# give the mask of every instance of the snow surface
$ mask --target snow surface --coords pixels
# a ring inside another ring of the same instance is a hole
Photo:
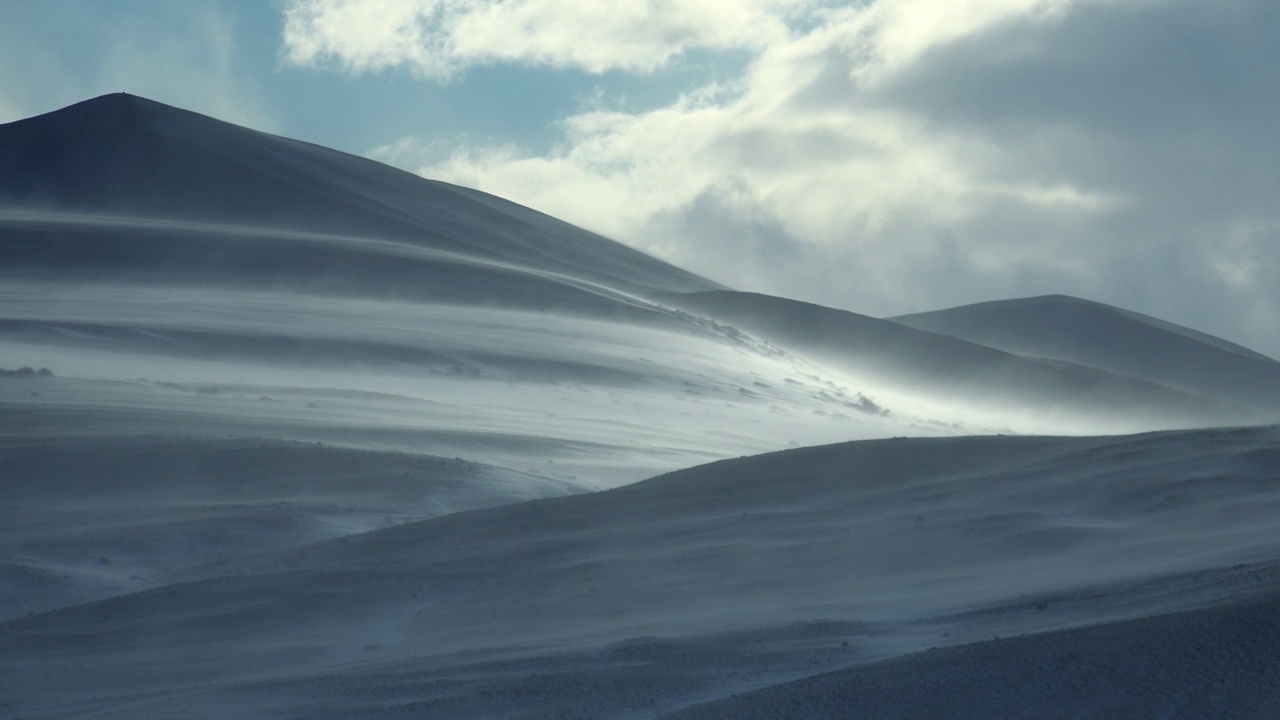
[[[1105,306],[1044,314],[1031,300],[973,321],[943,310],[925,328],[731,290],[524,207],[311,145],[249,131],[132,96],[115,94],[0,129],[0,717],[514,717],[1278,717],[1277,594],[1280,590],[1280,435],[1280,410],[1268,397],[1274,361],[1184,328]],[[1022,306],[1032,308],[1039,345],[1026,345]]]
[[[1011,652],[1049,664],[1092,636],[1044,632],[1102,625],[1100,648],[1137,642],[1148,630],[1113,623],[1198,608],[1225,607],[1275,594],[1280,575],[1278,429],[1194,431],[1119,438],[966,438],[882,440],[802,449],[706,465],[613,490],[458,513],[301,547],[230,559],[181,582],[9,621],[0,626],[6,695],[23,716],[65,716],[92,710],[107,717],[257,715],[279,717],[471,717],[646,716],[802,676],[944,646],[993,689],[1075,701],[1080,712],[1106,702],[1072,690],[1084,667],[1060,677],[1041,669],[1029,686],[1001,674],[1011,656],[978,642],[1023,635]],[[1198,651],[1117,665],[1114,656],[1093,656],[1090,665],[1141,697],[1225,652],[1256,672],[1231,677],[1232,697],[1275,710],[1274,644],[1235,645],[1239,628],[1223,636],[1197,634]],[[922,676],[955,683],[955,668],[929,654],[908,667]],[[885,690],[869,707],[922,707],[902,691]],[[1250,622],[1274,629],[1276,616],[1251,611]],[[878,668],[840,682],[874,684]],[[950,694],[941,694],[924,707],[946,708]],[[40,678],[66,670],[54,689]],[[1154,635],[1171,648],[1187,643]]]

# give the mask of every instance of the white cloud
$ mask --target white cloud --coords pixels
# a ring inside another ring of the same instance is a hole
[[[1012,178],[997,170],[1012,161],[997,139],[947,129],[887,105],[868,104],[860,96],[869,77],[882,82],[928,49],[1017,16],[1043,22],[1063,3],[1018,0],[961,3],[973,12],[958,23],[940,23],[924,10],[939,9],[938,18],[951,18],[951,3],[914,0],[887,0],[859,8],[827,13],[824,23],[811,32],[763,50],[738,89],[708,88],[686,96],[670,106],[638,114],[603,111],[582,112],[563,121],[564,142],[548,155],[523,155],[513,146],[464,148],[444,160],[418,167],[423,174],[504,195],[685,264],[723,281],[740,284],[743,276],[765,281],[754,288],[848,302],[847,291],[816,291],[807,271],[799,284],[767,267],[751,268],[727,238],[713,238],[708,214],[736,209],[771,225],[770,237],[789,236],[793,250],[806,245],[833,264],[874,265],[884,277],[907,273],[913,263],[929,264],[945,244],[947,263],[1000,272],[1036,253],[1036,249],[1003,243],[958,248],[948,229],[963,225],[993,205],[1019,205],[1048,217],[1097,213],[1119,204],[1121,199],[1053,177]],[[695,207],[702,217],[691,225],[672,218]],[[673,228],[701,228],[698,237],[678,236]]]
[[[651,73],[691,49],[761,48],[788,37],[787,17],[808,7],[812,0],[617,0],[609,3],[596,0],[292,0],[285,11],[282,56],[286,62],[304,67],[333,63],[355,74],[404,66],[426,77],[446,80],[468,65],[499,62],[516,62],[556,68],[575,68],[594,73],[616,70],[639,73]]]

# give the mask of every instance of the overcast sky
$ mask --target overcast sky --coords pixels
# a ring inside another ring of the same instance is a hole
[[[1280,3],[1275,0],[544,0],[112,0],[0,0],[0,122],[35,114],[103,93],[124,90],[242,124],[362,154],[432,177],[487,190],[619,239],[731,286],[818,302],[873,315],[890,315],[1000,298],[1062,293],[1108,302],[1218,334],[1277,357],[1280,353]]]

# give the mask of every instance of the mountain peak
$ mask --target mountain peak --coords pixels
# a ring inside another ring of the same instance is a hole
[[[143,97],[123,92],[117,92],[94,97],[47,113],[0,126],[11,132],[25,128],[63,128],[70,125],[79,126],[91,126],[95,131],[120,130],[132,126],[151,124],[164,118],[175,120],[198,118],[213,122],[219,122],[198,114]]]
[[[166,208],[187,213],[200,210],[197,204],[183,202],[183,190],[199,179],[201,164],[209,158],[198,150],[201,145],[229,146],[228,140],[237,133],[257,134],[198,114],[126,93],[110,93],[40,115],[0,126],[0,203],[25,207],[90,212],[166,215]]]
[[[107,113],[123,114],[128,113],[149,113],[156,114],[171,113],[192,114],[190,112],[143,97],[124,92],[118,92],[95,97],[70,106],[64,110],[78,109],[82,112]]]
[[[565,275],[629,292],[708,290],[720,286],[625,246],[537,212],[483,193],[429,180],[363,157],[249,129],[124,92],[96,97],[46,114],[0,126],[0,206],[52,214],[106,215],[118,218],[244,228],[286,229],[294,233],[396,241],[437,252]]]
[[[54,112],[62,112],[74,110],[117,111],[121,109],[142,108],[162,108],[172,110],[177,110],[177,108],[140,96],[124,92],[115,92],[106,94],[78,102]]]

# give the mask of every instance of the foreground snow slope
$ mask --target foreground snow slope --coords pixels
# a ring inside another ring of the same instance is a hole
[[[1280,716],[1280,621],[1280,595],[1272,595],[1210,608],[1043,635],[1019,637],[926,652],[856,669],[834,672],[688,708],[663,717],[685,720],[770,720],[783,717],[820,718],[862,717],[889,720],[932,717],[1069,719],[1074,718],[1271,718]]]
[[[597,716],[640,717],[807,675],[926,649],[1242,602],[1277,590],[1280,535],[1273,520],[1280,511],[1280,429],[1260,428],[1084,438],[975,437],[873,441],[809,448],[706,465],[609,491],[459,513],[285,551],[230,560],[196,580],[0,623],[0,675],[15,715],[42,717],[92,713],[101,717],[246,714],[279,717],[524,717]],[[1272,688],[1273,673],[1234,677],[1239,698],[1257,699]],[[1046,659],[1082,636],[1046,636],[1017,646]],[[964,656],[993,672],[1011,659],[997,650],[977,649]],[[1172,672],[1110,681],[1136,690],[1182,676]],[[1208,633],[1198,639],[1209,658],[1237,635]],[[1075,697],[1048,673],[1053,699]],[[925,676],[943,672],[925,656]],[[1103,658],[1094,666],[1123,673]]]
[[[5,477],[5,501],[0,512],[0,619],[159,586],[217,560],[294,546],[453,512],[581,491],[575,484],[451,458],[340,448],[257,438],[200,438],[176,434],[120,434],[105,432],[58,443],[11,436],[0,439]]]

